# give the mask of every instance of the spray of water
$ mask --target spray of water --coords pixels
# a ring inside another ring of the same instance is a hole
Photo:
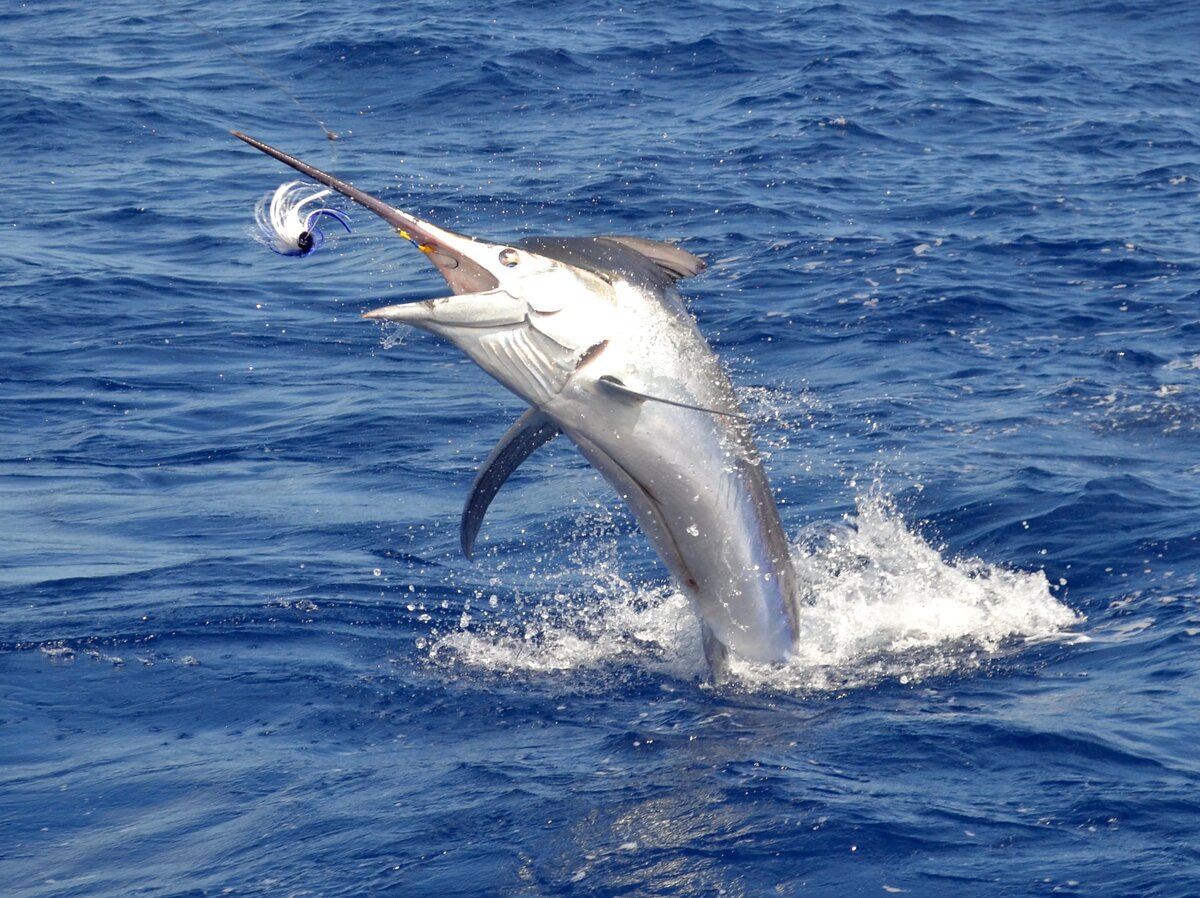
[[[747,689],[809,693],[859,687],[888,680],[907,682],[974,670],[989,660],[1033,642],[1062,638],[1083,619],[1055,597],[1043,573],[1018,571],[974,559],[948,559],[910,526],[886,500],[874,495],[860,500],[856,511],[839,523],[805,531],[793,547],[793,557],[807,594],[802,613],[800,646],[797,655],[784,666],[765,666],[733,661],[734,685]],[[434,664],[456,664],[483,671],[534,674],[630,664],[685,678],[704,676],[703,658],[696,622],[684,596],[667,587],[635,587],[621,579],[614,555],[593,563],[591,587],[579,594],[561,593],[520,610],[516,620],[464,620],[458,629],[429,641],[429,656]]]

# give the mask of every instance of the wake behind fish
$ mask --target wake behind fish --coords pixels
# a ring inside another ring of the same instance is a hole
[[[859,500],[856,511],[841,522],[807,529],[792,547],[793,561],[808,595],[802,607],[797,654],[784,665],[760,665],[731,658],[732,686],[754,691],[822,693],[892,681],[912,683],[938,676],[970,673],[990,661],[1032,644],[1067,638],[1084,618],[1056,598],[1044,573],[1015,570],[976,559],[949,559],[918,533],[886,499],[873,496]],[[623,580],[614,557],[596,560],[590,590],[557,593],[502,620],[462,621],[459,628],[429,641],[429,658],[433,664],[458,665],[482,672],[530,675],[632,665],[670,677],[703,678],[706,672],[698,626],[684,596],[668,586],[636,587]]]

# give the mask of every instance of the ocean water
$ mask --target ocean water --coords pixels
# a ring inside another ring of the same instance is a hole
[[[814,3],[441,4],[12,2],[0,9],[0,105],[7,187],[0,224],[0,888],[8,896],[873,896],[1186,896],[1200,890],[1200,56],[1200,13],[1193,3]],[[229,136],[236,127],[448,227],[489,238],[619,233],[679,241],[710,264],[683,292],[753,415],[798,568],[812,588],[798,658],[778,670],[738,665],[729,685],[708,684],[694,620],[626,511],[564,440],[538,451],[500,493],[471,563],[458,554],[458,515],[476,467],[522,406],[444,342],[359,320],[364,308],[446,292],[422,254],[349,205],[354,229],[305,259],[273,255],[253,236],[255,203],[293,174]]]

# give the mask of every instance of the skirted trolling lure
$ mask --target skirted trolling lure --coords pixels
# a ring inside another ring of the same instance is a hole
[[[273,251],[284,256],[306,256],[319,249],[327,240],[319,225],[323,217],[331,218],[343,227],[348,234],[351,230],[349,217],[341,211],[324,206],[305,212],[306,207],[310,207],[332,193],[329,189],[313,190],[311,185],[298,181],[281,184],[274,192],[261,198],[255,208],[256,220],[261,232],[259,239]]]

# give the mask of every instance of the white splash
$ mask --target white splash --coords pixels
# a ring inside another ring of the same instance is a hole
[[[861,500],[856,514],[840,525],[809,533],[792,552],[801,582],[809,584],[811,601],[803,610],[798,654],[782,671],[746,665],[737,672],[748,684],[795,689],[831,689],[894,678],[906,683],[956,671],[966,672],[1011,648],[1030,643],[1064,638],[1083,618],[1055,598],[1044,573],[1015,570],[975,559],[948,560],[908,525],[882,498]]]
[[[703,674],[704,664],[698,628],[686,598],[669,586],[634,588],[609,571],[599,571],[591,595],[556,594],[520,611],[518,621],[475,624],[465,621],[461,628],[432,642],[428,656],[435,661],[453,660],[473,668],[506,673],[538,673],[582,669],[626,659],[686,677]]]
[[[976,560],[947,560],[882,499],[869,498],[841,523],[806,532],[793,548],[793,559],[810,598],[802,607],[800,648],[794,659],[782,666],[755,665],[734,660],[730,670],[737,686],[747,689],[809,693],[864,686],[890,679],[906,683],[957,672],[969,672],[994,657],[1030,643],[1063,638],[1084,619],[1055,598],[1043,573],[1017,571]],[[558,594],[530,609],[517,609],[516,623],[470,622],[430,643],[430,656],[435,663],[456,663],[484,671],[528,673],[590,669],[609,664],[631,663],[679,678],[703,676],[704,665],[697,624],[684,596],[669,588],[633,588],[613,572],[613,562],[600,562],[591,595]]]

